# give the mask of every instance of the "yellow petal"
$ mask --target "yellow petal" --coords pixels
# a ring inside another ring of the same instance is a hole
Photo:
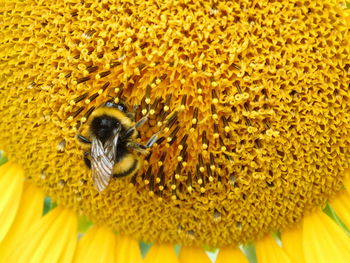
[[[116,260],[116,250],[117,242],[115,234],[107,228],[103,227],[93,226],[87,232],[80,240],[77,247],[74,258],[73,262],[76,263],[109,263],[120,262]]]
[[[295,227],[291,229],[290,229],[283,232],[281,237],[282,239],[282,246],[283,248],[286,252],[293,262],[303,263],[305,262],[304,257],[302,243],[302,227],[298,226]]]
[[[67,260],[64,262],[70,262],[72,259],[76,245],[77,235],[77,218],[74,213],[67,209],[60,208],[56,208],[43,217],[23,234],[23,238],[15,249],[11,252],[9,257],[4,261],[9,262],[32,262],[49,263],[62,262],[62,260]]]
[[[0,225],[1,223],[0,232],[0,242],[3,240],[10,228],[15,218],[20,202],[22,192],[24,176],[24,172],[22,168],[12,162],[8,162],[0,166]]]
[[[191,263],[196,262],[207,263],[211,263],[211,261],[208,256],[202,248],[186,247],[182,247],[179,258],[180,262],[181,263]]]
[[[305,262],[310,263],[316,262],[319,263],[338,263],[349,262],[350,256],[350,239],[347,235],[344,230],[325,214],[321,211],[317,211],[304,218],[303,222],[303,249],[305,258]]]
[[[125,236],[117,236],[117,243],[116,262],[129,263],[141,263],[142,261],[141,253],[139,245],[137,241],[129,237]]]
[[[216,263],[248,263],[248,259],[247,259],[239,248],[236,248],[226,247],[224,248],[220,248],[216,261]]]
[[[331,201],[331,205],[334,209],[339,217],[349,229],[350,225],[350,192],[346,190],[342,190],[342,191],[338,193],[336,197]]]
[[[256,251],[257,257],[259,263],[289,263],[293,262],[291,260],[286,253],[277,243],[270,235],[255,243],[256,247]]]
[[[24,188],[19,207],[18,211],[12,225],[3,241],[0,246],[0,261],[1,263],[1,258],[5,258],[9,251],[13,250],[19,240],[23,238],[23,234],[27,229],[41,218],[43,209],[44,194],[36,187],[28,183],[24,183]]]
[[[179,261],[175,253],[174,248],[172,245],[158,244],[156,244],[152,246],[150,250],[147,254],[145,258],[145,263],[179,263]]]

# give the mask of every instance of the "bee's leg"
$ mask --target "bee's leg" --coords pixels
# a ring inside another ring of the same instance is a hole
[[[79,134],[78,136],[77,134],[77,139],[81,142],[87,144],[91,144],[91,141],[85,137]]]
[[[156,133],[150,137],[150,138],[145,145],[146,148],[148,148],[152,147],[155,142],[156,144],[157,139],[158,141],[158,136],[160,132],[158,132]]]
[[[91,154],[88,152],[84,152],[84,161],[87,167],[91,169],[91,160],[87,157]]]
[[[148,119],[148,115],[146,115],[137,122],[136,123],[135,125],[127,130],[124,135],[124,138],[127,138],[131,136],[137,128],[141,127],[147,120]]]
[[[136,142],[128,142],[126,145],[126,147],[135,149],[136,150],[140,152],[141,153],[147,153],[146,148],[147,150],[147,147],[143,145]]]
[[[141,152],[143,152],[148,148],[152,147],[155,142],[157,141],[159,132],[151,136],[151,137],[147,142],[145,145],[134,142],[128,142],[127,145],[128,148],[133,148]]]

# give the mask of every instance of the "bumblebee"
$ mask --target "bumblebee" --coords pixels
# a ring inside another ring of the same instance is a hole
[[[135,174],[139,170],[142,165],[142,160],[137,153],[147,153],[147,148],[150,148],[157,140],[157,134],[152,136],[145,145],[140,144],[135,141],[138,135],[137,129],[147,121],[147,115],[136,122],[133,119],[134,114],[128,111],[127,107],[121,103],[116,104],[110,100],[93,111],[88,120],[89,131],[89,139],[79,134],[76,138],[81,142],[91,146],[89,151],[84,152],[84,159],[85,163],[92,171],[92,178],[95,186],[98,191],[103,191],[108,185],[111,178],[114,177],[119,178]]]

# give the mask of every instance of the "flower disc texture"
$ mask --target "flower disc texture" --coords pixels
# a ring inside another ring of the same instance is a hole
[[[116,231],[146,241],[218,246],[248,242],[274,230],[281,230],[302,219],[305,212],[323,204],[342,187],[343,173],[350,161],[349,40],[348,30],[339,1],[322,0],[318,1],[297,0],[269,1],[107,1],[28,1],[6,1],[0,10],[3,21],[0,25],[0,146],[10,158],[24,166],[28,177],[62,205],[84,214],[97,223],[106,225]],[[94,109],[111,98],[126,103],[131,110],[136,105],[136,120],[148,114],[149,119],[140,129],[139,143],[144,143],[154,134],[159,132],[159,138],[137,176],[112,180],[105,191],[99,193],[94,187],[89,169],[83,163],[83,148],[75,138],[78,132],[88,136],[86,121]]]

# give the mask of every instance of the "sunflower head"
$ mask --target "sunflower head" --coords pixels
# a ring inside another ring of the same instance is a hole
[[[9,157],[22,164],[27,170],[27,176],[61,204],[86,215],[95,222],[106,225],[117,231],[145,241],[220,246],[242,243],[255,239],[269,232],[281,230],[300,220],[306,211],[323,204],[342,187],[344,169],[349,167],[350,154],[349,54],[348,30],[339,1],[239,1],[136,1],[132,2],[88,1],[45,1],[39,4],[8,3],[4,12],[10,15],[1,26],[3,38],[0,55],[8,64],[1,67],[0,112],[0,145]],[[143,144],[154,134],[158,134],[158,140],[143,161],[143,165],[135,176],[112,180],[105,191],[99,193],[94,187],[90,170],[84,164],[83,148],[75,138],[78,133],[87,134],[89,118],[96,108],[111,99],[116,103],[123,102],[134,111],[136,121],[147,115],[149,120],[139,129],[140,137],[136,141]]]

